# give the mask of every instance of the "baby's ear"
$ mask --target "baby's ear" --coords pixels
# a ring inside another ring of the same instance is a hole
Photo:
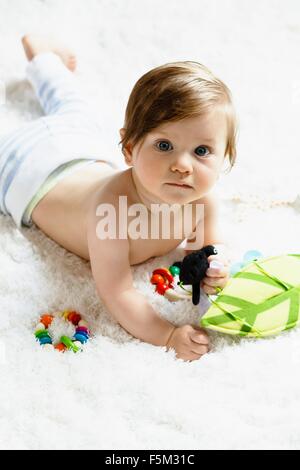
[[[127,144],[122,150],[122,152],[125,158],[125,161],[128,166],[132,166],[132,146],[129,144]],[[125,134],[125,129],[123,128],[121,128],[119,132],[120,132],[120,136],[122,140]]]
[[[123,138],[125,134],[125,128],[121,128],[119,131],[121,139],[123,139]]]
[[[122,151],[125,159],[126,164],[129,166],[133,166],[132,160],[132,156],[131,145],[128,144]]]

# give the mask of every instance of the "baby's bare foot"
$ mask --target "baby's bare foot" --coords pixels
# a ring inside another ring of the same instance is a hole
[[[22,39],[22,43],[28,60],[30,61],[38,54],[44,52],[53,52],[59,56],[68,69],[74,72],[77,65],[76,56],[70,49],[51,38],[44,36],[37,35],[31,34],[26,34]]]

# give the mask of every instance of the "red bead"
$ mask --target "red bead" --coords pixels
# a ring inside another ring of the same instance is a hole
[[[78,324],[81,319],[81,315],[74,311],[70,313],[67,318],[68,318],[68,320],[76,326],[77,324],[78,326]]]
[[[169,290],[169,285],[165,283],[163,284],[157,284],[156,288],[156,292],[157,292],[162,295],[164,295],[165,292],[168,288]]]
[[[75,311],[69,310],[67,317],[68,318],[72,315],[77,314],[77,312]]]
[[[153,275],[157,275],[156,274],[160,275],[164,278],[165,282],[168,282],[168,284],[172,283],[174,279],[172,275],[168,269],[166,268],[158,268],[153,271]]]
[[[162,283],[162,285],[165,281],[163,276],[159,274],[155,274],[153,275],[152,275],[151,279],[151,283],[153,284],[157,284]]]
[[[63,352],[67,349],[65,345],[62,343],[58,343],[55,347],[55,349],[61,352]]]

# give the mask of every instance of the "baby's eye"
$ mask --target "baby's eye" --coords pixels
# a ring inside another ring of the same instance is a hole
[[[168,146],[170,145],[169,142],[165,141],[160,141],[158,142],[157,143],[158,147],[159,145],[159,150],[165,151],[168,150]]]
[[[202,146],[198,146],[200,147],[197,147],[195,151],[198,156],[202,157],[207,156],[210,152],[211,151],[207,148],[209,147]],[[207,154],[206,152],[207,149]]]
[[[206,157],[209,153],[210,155],[210,150],[208,147],[204,146],[200,146],[196,148],[195,152],[198,156],[202,157]],[[170,143],[167,141],[158,141],[156,145],[159,150],[162,151],[166,151],[170,150],[169,145],[170,147]]]

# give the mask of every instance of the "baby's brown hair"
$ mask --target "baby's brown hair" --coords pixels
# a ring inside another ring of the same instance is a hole
[[[164,64],[149,71],[138,80],[132,89],[125,112],[124,135],[118,145],[122,144],[122,153],[129,143],[133,147],[145,138],[148,133],[165,123],[178,121],[183,119],[202,115],[212,107],[220,104],[227,115],[228,132],[225,156],[229,156],[230,168],[235,164],[236,156],[237,120],[231,93],[228,87],[206,67],[198,62],[190,61],[184,61]]]

